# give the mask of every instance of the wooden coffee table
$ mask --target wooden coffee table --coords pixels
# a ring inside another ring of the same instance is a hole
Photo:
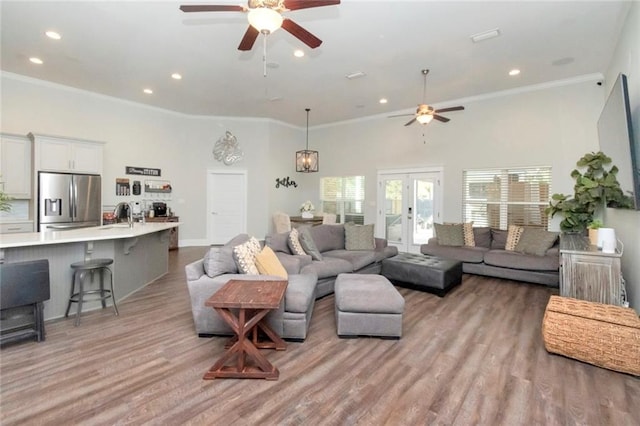
[[[205,374],[203,379],[227,378],[262,378],[272,380],[277,380],[279,376],[279,370],[269,362],[259,349],[266,349],[286,350],[286,343],[269,326],[265,320],[265,316],[272,310],[278,309],[287,287],[287,281],[258,281],[230,280],[205,302],[205,306],[213,307],[234,332],[236,336],[225,346],[227,350]],[[259,341],[259,330],[270,340],[266,341]],[[235,363],[226,365],[235,356]]]

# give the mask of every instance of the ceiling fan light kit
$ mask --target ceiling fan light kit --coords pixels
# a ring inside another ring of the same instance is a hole
[[[248,16],[248,20],[250,25],[263,34],[271,34],[282,26],[283,18],[281,14],[272,9],[264,7],[260,7],[255,9],[250,9]]]
[[[310,109],[306,108],[305,110],[307,114],[306,141],[306,146],[305,150],[297,151],[296,154],[296,172],[308,173],[315,172],[319,172],[319,155],[318,151],[310,150],[308,148],[309,115]]]

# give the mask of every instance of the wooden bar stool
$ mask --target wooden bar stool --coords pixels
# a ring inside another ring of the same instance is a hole
[[[70,295],[65,315],[67,318],[69,313],[72,303],[77,303],[77,310],[75,326],[79,325],[83,302],[100,300],[102,304],[102,309],[106,308],[106,300],[111,297],[116,316],[119,314],[116,303],[113,284],[113,274],[109,266],[113,263],[113,259],[104,258],[102,259],[94,259],[86,261],[76,262],[71,265],[73,272]],[[90,279],[89,283],[92,282],[95,273],[99,273],[100,276],[99,289],[87,289],[85,278],[89,275]],[[104,274],[108,271],[110,279],[110,289],[104,289]],[[76,292],[76,284],[79,286]],[[86,295],[94,295],[87,298]]]

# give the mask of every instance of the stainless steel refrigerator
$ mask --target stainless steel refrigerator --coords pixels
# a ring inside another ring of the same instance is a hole
[[[101,225],[101,176],[97,175],[39,172],[38,177],[38,231],[55,231]]]

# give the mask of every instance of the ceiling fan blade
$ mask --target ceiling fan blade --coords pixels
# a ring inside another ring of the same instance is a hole
[[[414,123],[415,121],[416,123],[417,118],[413,118],[413,119],[406,123],[404,126],[408,126]]]
[[[397,117],[410,116],[415,115],[415,113],[409,113],[407,114],[402,114],[389,116],[386,118],[393,118]]]
[[[180,10],[186,13],[193,12],[207,12],[230,11],[238,11],[242,12],[246,9],[242,6],[238,5],[181,5]]]
[[[238,50],[245,51],[251,50],[259,34],[258,30],[253,27],[250,24],[242,39],[239,46],[238,45]]]
[[[299,25],[287,18],[285,18],[282,24],[282,28],[300,40],[311,48],[316,48],[322,44],[322,41]]]
[[[433,118],[437,120],[445,123],[451,120],[447,118],[436,114],[433,114]]]
[[[284,6],[289,10],[297,10],[301,9],[319,7],[323,6],[336,5],[340,4],[340,0],[288,0],[284,0]]]
[[[450,107],[446,108],[438,109],[434,111],[435,113],[446,112],[455,111],[464,110],[464,107],[462,106],[457,106],[455,107]]]

